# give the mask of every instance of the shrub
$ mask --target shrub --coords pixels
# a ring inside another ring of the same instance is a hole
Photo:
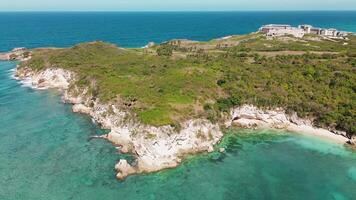
[[[231,96],[231,97],[219,99],[217,101],[217,106],[219,110],[219,111],[224,112],[228,112],[230,108],[235,107],[233,106],[237,106],[241,104],[241,100],[240,97],[236,96]]]
[[[157,55],[162,56],[168,56],[166,57],[172,56],[173,52],[173,48],[174,50],[173,46],[166,44],[159,46],[157,50]]]

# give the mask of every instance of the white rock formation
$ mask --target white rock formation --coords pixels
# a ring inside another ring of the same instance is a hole
[[[72,108],[72,111],[76,113],[90,114],[91,110],[91,108],[86,106],[82,104],[74,104]]]
[[[12,60],[25,61],[30,59],[31,57],[32,52],[23,47],[19,47],[21,48],[15,48],[9,52],[1,53],[0,54],[0,60],[5,60],[7,61]]]
[[[155,127],[139,123],[131,113],[120,110],[113,105],[105,105],[100,103],[99,100],[93,101],[86,95],[86,90],[80,92],[76,90],[77,95],[73,95],[68,89],[71,82],[75,77],[74,73],[61,69],[47,69],[37,73],[27,68],[22,68],[17,70],[17,76],[26,83],[37,89],[42,89],[55,88],[64,90],[63,101],[74,104],[72,108],[74,112],[78,112],[88,114],[98,123],[104,128],[112,130],[106,137],[110,141],[116,145],[120,146],[121,152],[126,153],[131,152],[136,157],[135,166],[131,166],[125,160],[121,160],[115,167],[118,172],[117,177],[121,179],[131,174],[136,173],[152,172],[167,168],[175,167],[181,162],[181,158],[187,154],[206,151],[213,152],[213,147],[221,139],[223,135],[218,125],[202,119],[190,120],[181,124],[181,129],[178,133],[173,127],[169,126]]]
[[[356,147],[356,135],[355,135],[351,137],[350,143],[351,145],[355,145]]]
[[[38,89],[56,88],[64,90],[63,101],[73,104],[73,111],[88,114],[99,124],[104,128],[111,130],[109,134],[103,137],[120,147],[120,151],[124,153],[132,153],[136,159],[134,165],[130,165],[126,160],[122,160],[114,167],[118,171],[117,178],[122,179],[132,174],[154,172],[162,169],[175,167],[179,164],[186,154],[201,152],[205,151],[209,152],[213,151],[213,146],[219,142],[223,135],[218,124],[213,124],[209,121],[204,119],[196,119],[183,122],[179,131],[170,126],[155,127],[138,122],[133,114],[109,104],[101,104],[97,98],[94,102],[85,89],[71,88],[69,91],[69,86],[75,78],[75,74],[65,70],[56,68],[35,72],[28,68],[17,69],[16,76],[26,84]],[[298,118],[296,115],[289,116],[282,109],[270,110],[262,110],[250,105],[244,105],[231,111],[230,118],[226,121],[226,126],[230,127],[233,123],[246,128],[275,128],[310,134],[334,140],[341,143],[346,143],[348,139],[340,135],[334,134],[326,130],[322,129],[313,128],[311,121]]]
[[[260,109],[252,105],[244,105],[231,111],[231,118],[227,121],[226,126],[230,126],[233,124],[246,128],[266,128],[281,129],[293,132],[302,133],[317,136],[325,139],[332,140],[336,142],[344,144],[350,140],[344,136],[347,134],[339,131],[337,135],[329,130],[314,127],[311,120],[303,119],[299,118],[296,114],[290,115],[286,114],[283,109],[265,110]]]
[[[71,80],[74,78],[71,72],[58,68],[48,69],[37,73],[32,70],[28,68],[22,68],[22,69],[16,72],[16,77],[20,78],[26,86],[27,85],[28,85],[36,89],[45,89],[54,88],[64,90],[68,89]]]

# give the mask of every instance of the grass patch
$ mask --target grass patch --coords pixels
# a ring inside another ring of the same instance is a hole
[[[67,49],[34,50],[32,59],[21,64],[37,70],[52,67],[59,67],[76,72],[79,76],[78,85],[82,87],[88,87],[94,98],[98,98],[103,102],[108,102],[135,112],[143,123],[159,126],[164,125],[177,125],[184,120],[200,117],[204,117],[214,122],[218,121],[222,112],[228,112],[230,108],[243,104],[252,104],[262,107],[282,107],[289,111],[296,111],[300,117],[312,116],[315,120],[315,124],[321,127],[331,127],[346,131],[349,135],[356,134],[356,36],[350,36],[348,41],[339,40],[333,41],[318,39],[308,36],[302,39],[287,37],[269,40],[260,34],[252,34],[244,36],[235,36],[225,40],[214,40],[207,42],[173,42],[155,46],[149,49],[123,49],[104,42],[96,42],[80,44]],[[171,50],[183,56],[178,58],[171,54]],[[219,45],[220,43],[234,44],[234,46]],[[298,51],[298,54],[288,53]],[[267,51],[269,56],[264,56]]]
[[[168,110],[169,109],[157,108],[152,108],[154,109],[149,109],[139,113],[139,117],[142,122],[147,124],[151,124],[156,126],[160,126],[170,124],[174,122],[170,119],[170,114]]]

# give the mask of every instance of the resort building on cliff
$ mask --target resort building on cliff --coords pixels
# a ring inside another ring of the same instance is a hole
[[[339,31],[335,29],[329,29],[317,28],[310,25],[300,25],[297,27],[292,27],[291,25],[277,24],[271,24],[263,26],[258,30],[263,33],[268,37],[276,37],[288,35],[291,35],[295,37],[301,38],[306,34],[313,34],[326,37],[333,38],[343,38],[347,36],[348,34],[347,32]]]
[[[291,25],[268,24],[270,25],[266,25],[260,28],[260,32],[264,33],[269,37],[275,37],[287,35],[292,35],[295,37],[299,37],[299,38],[303,37],[305,33],[304,30],[290,26]]]

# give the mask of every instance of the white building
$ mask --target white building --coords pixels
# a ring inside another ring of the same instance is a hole
[[[297,27],[304,30],[306,34],[310,34],[313,27],[314,26],[308,25],[300,25]]]
[[[295,37],[299,37],[299,38],[303,37],[305,33],[303,29],[293,27],[289,25],[283,25],[273,24],[269,24],[271,25],[266,25],[260,28],[260,32],[264,33],[269,37],[275,37],[287,35],[292,35]]]
[[[350,34],[349,33],[344,31],[340,31],[337,33],[337,37],[346,37]]]
[[[339,31],[335,29],[329,29],[317,28],[310,25],[299,25],[298,28],[290,26],[291,25],[277,24],[270,24],[264,26],[259,29],[259,31],[266,34],[266,36],[271,37],[275,37],[287,35],[292,35],[295,37],[301,38],[302,37],[306,34],[312,34],[333,38],[343,38],[345,37],[349,34],[346,32]]]
[[[273,29],[274,30],[286,30],[291,28],[291,26],[290,25],[276,24],[270,24],[268,25],[263,26],[260,28],[260,32],[267,33],[271,30]]]

